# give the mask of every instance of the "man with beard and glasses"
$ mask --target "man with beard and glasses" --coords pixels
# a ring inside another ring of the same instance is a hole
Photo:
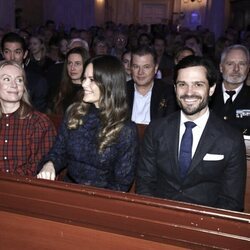
[[[220,68],[221,73],[223,79],[222,84],[218,84],[210,104],[211,109],[220,117],[246,135],[250,135],[250,86],[247,86],[245,83],[249,70],[250,64],[249,51],[245,46],[236,44],[226,48],[222,53],[221,57]]]
[[[174,75],[175,88],[177,100],[181,110],[171,114],[167,117],[151,122],[146,130],[143,141],[138,164],[136,187],[136,192],[140,194],[164,198],[230,210],[243,211],[244,207],[244,197],[246,181],[246,156],[245,146],[242,134],[222,120],[209,110],[208,105],[209,98],[213,95],[216,86],[217,74],[214,65],[207,59],[197,56],[188,56],[182,60],[175,66]]]

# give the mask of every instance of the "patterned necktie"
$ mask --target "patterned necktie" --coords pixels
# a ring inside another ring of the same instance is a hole
[[[193,122],[185,122],[186,129],[184,133],[182,138],[180,147],[179,160],[180,168],[181,178],[185,178],[191,163],[192,157],[192,148],[193,138],[192,129],[197,125]]]
[[[235,91],[226,91],[226,92],[229,96],[229,97],[226,102],[225,105],[225,113],[228,114],[229,114],[232,109],[233,101],[232,99],[233,95],[237,92]]]

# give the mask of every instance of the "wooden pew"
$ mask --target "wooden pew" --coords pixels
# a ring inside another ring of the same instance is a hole
[[[1,249],[61,249],[98,249],[121,250],[152,249],[156,250],[167,249],[250,249],[250,214],[234,212],[178,202],[140,196],[135,194],[123,193],[79,185],[20,177],[1,174],[0,179],[0,224],[1,228],[0,235]]]
[[[247,163],[247,177],[246,186],[245,201],[245,208],[244,212],[249,213],[250,213],[250,160],[248,160]]]
[[[247,156],[247,176],[246,185],[245,202],[245,210],[243,210],[247,213],[250,213],[250,138],[245,136],[245,140]]]

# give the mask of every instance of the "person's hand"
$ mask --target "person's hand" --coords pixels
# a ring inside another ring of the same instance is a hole
[[[39,173],[38,172],[37,177],[38,179],[55,180],[56,174],[55,175],[55,170],[54,166],[52,162],[47,162],[43,167]]]

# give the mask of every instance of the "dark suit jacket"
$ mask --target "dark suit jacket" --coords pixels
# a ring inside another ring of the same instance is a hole
[[[175,112],[169,116],[153,122],[147,127],[144,138],[138,165],[136,192],[140,194],[165,198],[192,203],[232,210],[242,211],[244,207],[244,197],[246,178],[246,167],[245,146],[243,136],[236,130],[217,117],[215,114],[211,113],[195,153],[189,170],[187,176],[183,181],[180,177],[180,173],[178,161],[179,128],[180,124],[180,112]]]
[[[175,96],[174,90],[174,86],[166,84],[160,80],[159,79],[155,79],[154,81],[154,85],[152,89],[152,93],[150,107],[150,116],[151,120],[153,120],[157,118],[164,117],[169,114],[172,113],[178,109],[178,107]],[[134,100],[134,93],[135,89],[134,86],[134,82],[135,81],[131,80],[127,82],[127,90],[128,102],[130,109],[132,115],[133,104]]]
[[[217,115],[236,128],[245,134],[250,134],[250,115],[241,117],[240,115],[236,116],[236,112],[238,109],[238,112],[242,110],[247,109],[250,111],[250,87],[246,85],[243,86],[241,90],[238,94],[236,98],[233,102],[233,107],[228,116],[225,115],[224,103],[222,87],[222,84],[218,84],[215,91],[214,95],[213,95],[210,103],[210,107]]]
[[[41,75],[36,72],[29,70],[25,68],[26,75],[28,84],[27,88],[30,96],[32,106],[37,110],[41,112],[46,112],[47,110],[47,102],[48,88],[48,84],[45,78]]]

